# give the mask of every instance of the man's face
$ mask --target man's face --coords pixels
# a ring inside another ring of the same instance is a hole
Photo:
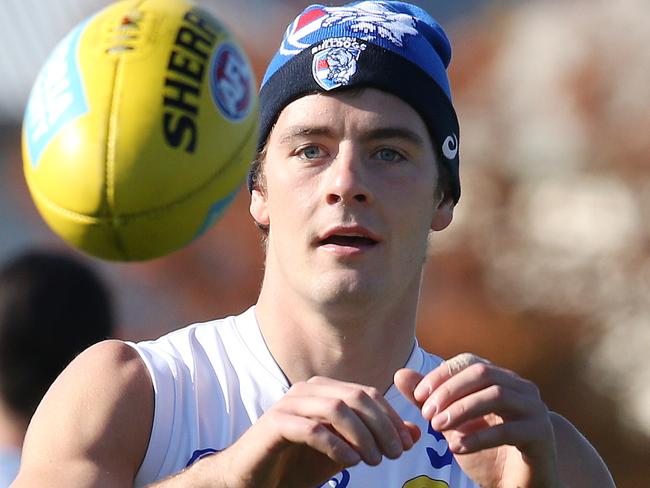
[[[410,290],[417,295],[429,229],[442,230],[451,220],[452,203],[434,196],[437,179],[436,158],[426,126],[420,116],[407,104],[395,96],[369,87],[355,93],[305,96],[291,103],[282,111],[269,139],[263,170],[264,188],[252,191],[251,212],[256,221],[269,226],[266,269],[267,277],[287,292],[322,305],[360,305],[366,300],[388,304],[392,300],[405,300]]]

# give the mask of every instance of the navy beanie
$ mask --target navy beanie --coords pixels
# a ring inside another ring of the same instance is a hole
[[[358,1],[339,7],[316,5],[309,6],[288,26],[281,45],[271,62],[262,81],[260,96],[260,127],[258,150],[262,149],[281,111],[293,101],[308,94],[327,92],[342,87],[373,87],[398,96],[418,112],[427,125],[438,156],[451,175],[450,184],[455,203],[460,198],[459,164],[459,126],[452,99],[446,70],[451,58],[451,46],[448,38],[439,24],[421,8],[404,2],[394,1]],[[256,163],[249,174],[248,187],[251,192],[258,168]]]

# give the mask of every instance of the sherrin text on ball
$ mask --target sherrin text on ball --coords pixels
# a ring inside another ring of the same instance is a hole
[[[144,260],[166,255],[188,244],[216,221],[239,190],[254,152],[258,123],[256,81],[245,52],[227,29],[213,15],[185,0],[118,1],[81,23],[57,45],[37,77],[27,105],[23,127],[24,171],[31,194],[46,223],[68,243],[94,256],[112,260]]]

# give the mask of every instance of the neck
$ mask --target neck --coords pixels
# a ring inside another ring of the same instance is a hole
[[[28,424],[27,420],[9,410],[0,397],[0,446],[11,446],[21,450],[25,433]]]
[[[256,308],[256,316],[263,335],[272,355],[291,383],[304,381],[314,376],[324,376],[343,381],[373,386],[384,392],[392,385],[394,372],[405,365],[412,351],[415,338],[415,318],[419,286],[419,281],[405,304],[403,299],[398,306],[382,303],[365,304],[357,303],[349,312],[342,308],[324,306],[296,298],[284,287],[271,285],[265,278]]]

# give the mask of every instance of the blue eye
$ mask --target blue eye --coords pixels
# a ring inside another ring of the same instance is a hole
[[[377,158],[383,161],[390,162],[397,162],[402,161],[405,159],[398,151],[388,148],[383,148],[375,153]]]
[[[311,145],[313,146],[308,146],[300,150],[300,155],[305,158],[308,159],[314,159],[322,156],[322,150],[319,146]]]

